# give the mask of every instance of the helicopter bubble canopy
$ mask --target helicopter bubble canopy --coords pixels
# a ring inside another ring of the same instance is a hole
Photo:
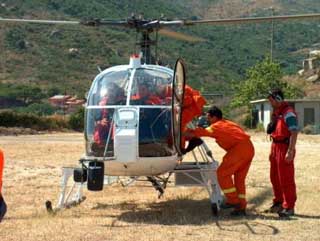
[[[86,156],[90,156],[113,160],[119,162],[135,162],[148,157],[171,157],[178,154],[172,142],[172,126],[171,122],[172,88],[173,71],[166,67],[155,65],[140,64],[140,56],[134,56],[130,61],[130,65],[123,65],[110,68],[103,71],[94,80],[88,95],[88,100],[86,108],[86,122],[85,126],[86,148]]]

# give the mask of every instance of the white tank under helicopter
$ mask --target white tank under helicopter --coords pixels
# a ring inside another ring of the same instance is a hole
[[[175,180],[177,184],[200,185],[206,188],[210,198],[212,211],[216,216],[222,199],[216,176],[218,162],[213,159],[212,154],[205,143],[198,147],[192,152],[193,162],[183,162],[180,148],[181,136],[180,124],[185,82],[185,67],[182,60],[178,60],[174,70],[154,64],[158,58],[157,53],[158,33],[166,36],[188,41],[202,41],[204,39],[183,34],[170,30],[171,27],[190,26],[201,24],[209,24],[213,25],[228,24],[258,23],[260,22],[320,18],[320,13],[309,14],[282,16],[203,20],[166,20],[162,19],[148,20],[133,17],[119,21],[99,19],[80,21],[66,21],[44,20],[16,19],[0,18],[0,23],[22,23],[43,24],[82,25],[94,27],[107,26],[125,27],[135,29],[137,34],[141,34],[141,38],[137,44],[140,48],[142,55],[131,57],[129,65],[122,65],[109,68],[97,75],[89,91],[85,114],[85,154],[80,160],[80,168],[63,168],[62,188],[58,202],[54,210],[50,201],[45,202],[49,212],[59,210],[72,205],[81,203],[84,199],[82,192],[82,188],[85,183],[89,190],[102,190],[104,184],[109,184],[115,181],[120,181],[124,185],[128,185],[142,176],[147,176],[146,180],[152,183],[153,187],[162,195],[172,173],[176,174]],[[147,102],[139,87],[144,87],[152,101]],[[68,192],[68,179],[73,176],[74,183]],[[118,176],[129,176],[128,182],[122,182]],[[172,89],[170,93],[164,94],[162,90],[166,88]],[[150,54],[152,45],[155,49],[155,55]],[[155,40],[149,37],[154,32]],[[182,177],[189,177],[188,182]]]

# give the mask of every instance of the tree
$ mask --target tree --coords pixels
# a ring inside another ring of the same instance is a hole
[[[34,85],[18,85],[8,93],[8,97],[19,100],[23,101],[25,104],[26,105],[34,103],[38,103],[42,101],[40,100],[45,97],[45,95],[40,88]]]
[[[84,127],[84,120],[85,112],[83,107],[82,107],[77,110],[78,111],[74,113],[70,116],[69,123],[70,127],[74,130],[79,131],[83,131]]]
[[[47,95],[48,97],[52,97],[52,96],[60,94],[61,92],[60,88],[59,88],[55,86],[51,87],[47,90]]]
[[[8,31],[7,32],[4,39],[5,39],[5,43],[7,47],[12,48],[10,49],[22,50],[26,48],[26,44],[25,37],[26,39],[26,34],[24,29],[20,27],[17,27],[13,28]]]
[[[233,85],[233,87],[235,94],[234,98],[232,99],[231,106],[233,107],[248,106],[250,110],[250,100],[261,99],[266,98],[268,91],[275,88],[280,88],[284,91],[286,98],[290,98],[301,97],[302,93],[300,89],[285,82],[282,79],[283,74],[280,67],[279,63],[272,62],[269,58],[265,58],[262,62],[259,62],[254,66],[248,69],[246,73],[247,79],[239,83]]]
[[[28,106],[23,108],[18,108],[19,112],[26,113],[34,114],[38,116],[45,116],[54,114],[55,110],[56,109],[49,104],[47,103],[34,103]]]

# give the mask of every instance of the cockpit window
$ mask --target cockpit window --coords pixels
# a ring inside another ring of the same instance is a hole
[[[139,157],[153,157],[170,156],[174,154],[174,148],[171,136],[172,131],[171,118],[172,74],[158,69],[151,69],[142,68],[138,69],[134,69],[110,71],[96,78],[89,94],[86,116],[86,154],[90,156],[103,157],[112,159],[117,157],[116,142],[120,140],[123,133],[118,131],[129,128],[136,130],[133,140],[138,140],[138,153]],[[126,106],[127,100],[132,105],[139,105],[134,107]]]
[[[171,75],[165,72],[162,72],[158,70],[146,69],[137,69],[134,76],[133,81],[130,99],[130,105],[171,105],[171,85],[172,79]]]
[[[95,106],[118,105],[125,105],[130,75],[132,73],[128,70],[124,70],[122,71],[118,71],[108,72],[95,82],[95,84],[91,91],[88,103],[91,106]]]

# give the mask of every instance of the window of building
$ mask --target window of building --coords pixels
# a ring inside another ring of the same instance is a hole
[[[314,125],[315,123],[315,109],[313,108],[304,108],[304,126],[309,125]]]
[[[261,104],[260,108],[261,114],[260,118],[261,116],[261,122],[265,121],[264,120],[264,104]]]

